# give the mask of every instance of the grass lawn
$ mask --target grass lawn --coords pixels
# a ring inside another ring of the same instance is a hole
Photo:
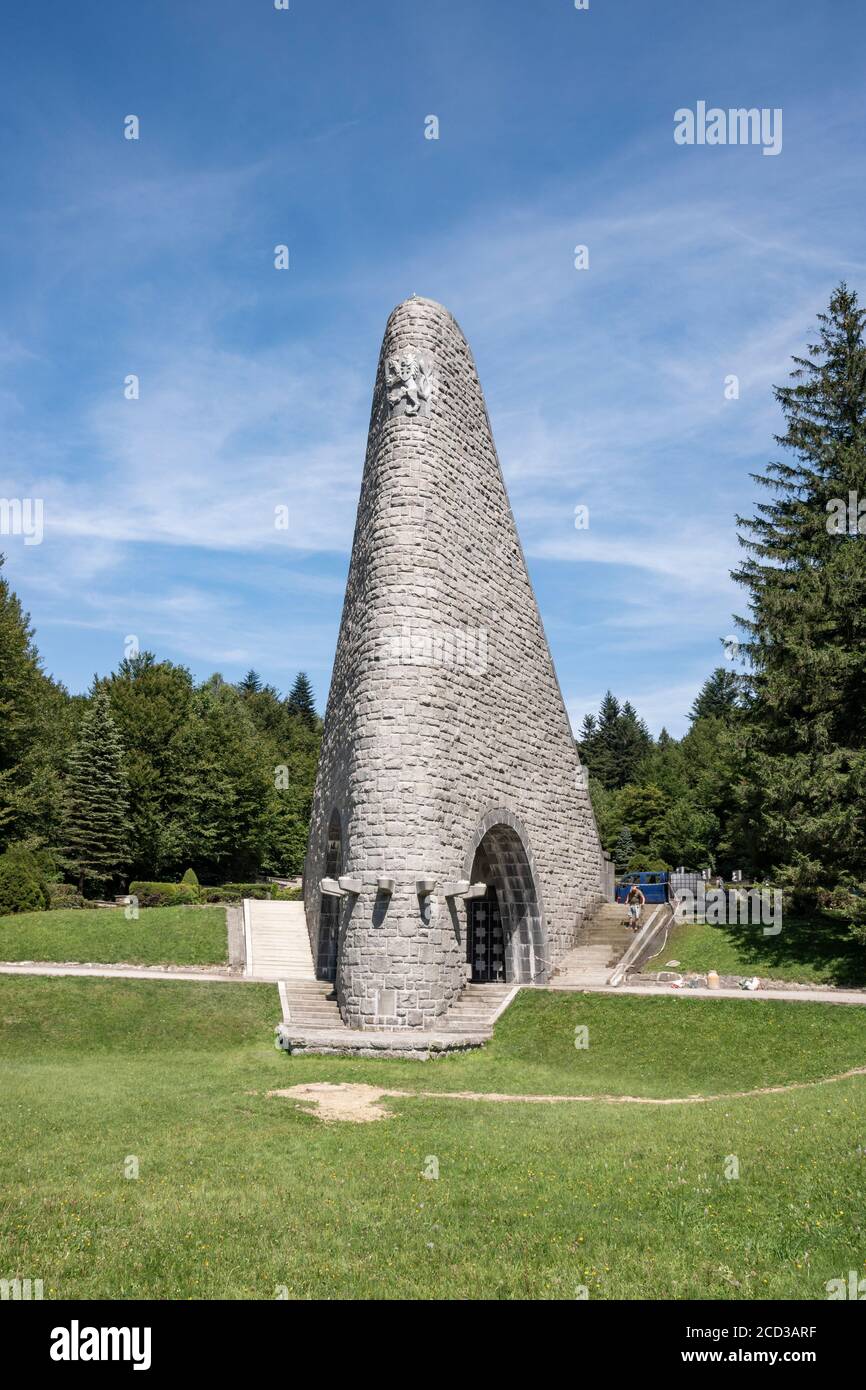
[[[153,965],[166,964],[185,965],[226,964],[228,951],[225,908],[221,906],[191,907],[141,908],[138,920],[126,920],[123,908],[60,910],[24,913],[0,918],[0,961],[123,963]]]
[[[762,936],[760,927],[741,925],[680,924],[673,930],[663,951],[643,968],[647,970],[664,969],[667,961],[677,958],[683,970],[702,972],[714,968],[721,974],[757,975],[773,979],[852,987],[866,987],[866,949],[847,934],[847,919],[831,912],[825,912],[812,919],[795,919],[785,916],[779,936]]]
[[[793,1092],[697,1105],[504,1104],[412,1097],[389,1101],[398,1118],[378,1123],[327,1125],[265,1091],[311,1080],[353,1080],[406,1089],[683,1096],[813,1079],[866,1063],[866,1010],[811,1004],[521,993],[484,1051],[427,1063],[285,1056],[272,1046],[278,991],[269,986],[0,977],[0,1222],[1,1276],[43,1278],[46,1297],[273,1298],[283,1285],[291,1298],[573,1298],[582,1284],[593,1298],[825,1298],[824,1282],[865,1266],[862,1201],[866,1162],[866,1076]],[[589,1026],[589,1049],[573,1047],[577,1024]],[[739,1180],[725,1179],[726,1155],[739,1158]],[[439,1180],[422,1177],[429,1155],[439,1159]],[[124,1162],[137,1158],[138,1178],[124,1178]]]

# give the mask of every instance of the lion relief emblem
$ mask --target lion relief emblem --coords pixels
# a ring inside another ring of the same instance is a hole
[[[430,403],[434,386],[434,367],[428,355],[408,349],[387,359],[385,373],[389,415],[424,416],[429,415]]]

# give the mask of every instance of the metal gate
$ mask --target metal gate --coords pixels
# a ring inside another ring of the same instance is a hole
[[[468,905],[467,927],[468,931],[468,959],[471,966],[471,978],[473,982],[482,983],[498,982],[505,983],[505,952],[504,933],[496,890],[492,886],[484,898],[471,900]]]
[[[321,901],[316,972],[318,978],[335,982],[337,975],[341,898],[324,894]],[[339,825],[332,820],[329,834],[325,870],[325,877],[337,878],[341,872],[342,846]]]

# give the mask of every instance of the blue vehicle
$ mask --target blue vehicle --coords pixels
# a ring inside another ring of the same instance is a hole
[[[616,886],[614,900],[617,904],[625,904],[629,892],[633,886],[638,885],[648,904],[666,903],[670,897],[670,872],[640,871],[626,874]]]

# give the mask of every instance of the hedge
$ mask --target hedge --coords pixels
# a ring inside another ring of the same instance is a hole
[[[295,901],[302,896],[299,889],[282,889],[272,883],[231,883],[214,886],[193,886],[188,879],[180,884],[138,881],[130,884],[129,893],[138,898],[139,905],[143,907],[201,904],[236,903],[244,899]]]
[[[148,907],[194,905],[199,899],[198,892],[183,884],[135,881],[130,884],[129,894],[137,898],[139,906]]]
[[[213,887],[201,887],[201,900],[207,903],[230,902],[237,902],[244,898],[251,898],[261,900],[269,900],[275,896],[276,885],[264,883],[253,884],[229,884]]]

